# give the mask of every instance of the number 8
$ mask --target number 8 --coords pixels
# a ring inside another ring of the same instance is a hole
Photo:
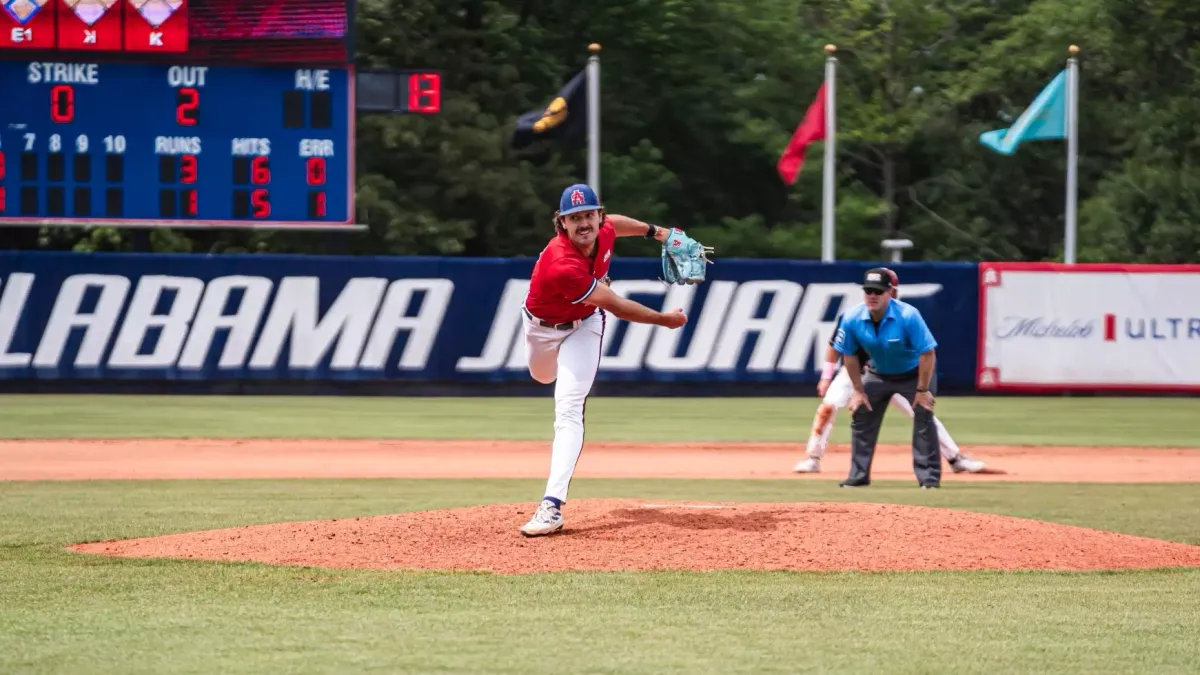
[[[79,135],[76,141],[76,145],[77,153],[85,153],[88,151],[89,145],[88,139],[86,135]]]
[[[58,134],[54,134],[50,136],[49,144],[49,148],[51,152],[58,152],[62,149],[61,136]]]

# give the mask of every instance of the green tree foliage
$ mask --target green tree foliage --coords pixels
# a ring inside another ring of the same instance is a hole
[[[1081,45],[1079,252],[1081,261],[1200,262],[1200,16],[1200,5],[1186,0],[624,0],[583,4],[529,0],[359,0],[356,43],[359,67],[438,68],[444,73],[443,110],[436,116],[359,116],[358,211],[369,231],[352,235],[273,232],[155,233],[149,243],[157,250],[206,252],[283,251],[408,255],[536,255],[552,232],[550,217],[562,187],[586,177],[584,143],[545,143],[514,152],[507,143],[518,115],[544,106],[559,87],[586,65],[588,42],[602,43],[602,193],[610,210],[688,230],[726,256],[817,258],[820,251],[822,143],[813,144],[797,184],[783,185],[774,164],[824,79],[824,44],[838,46],[837,251],[839,258],[877,259],[884,237],[909,237],[917,243],[909,259],[1061,260],[1064,223],[1066,144],[1060,140],[1028,143],[1011,156],[995,155],[977,142],[980,132],[1009,126],[1065,64],[1068,44]],[[129,250],[128,231],[43,231],[43,246],[84,250]],[[619,246],[625,255],[654,255],[654,248],[632,241]]]

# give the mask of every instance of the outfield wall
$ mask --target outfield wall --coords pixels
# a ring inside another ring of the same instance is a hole
[[[333,393],[548,392],[551,388],[533,384],[525,371],[519,313],[534,260],[250,255],[95,254],[0,252],[0,386],[9,391],[183,391]],[[612,264],[613,289],[654,307],[684,307],[690,323],[679,331],[609,320],[597,394],[810,395],[837,315],[860,300],[859,279],[875,263],[747,260],[720,260],[704,285],[666,287],[660,280],[657,259],[617,259]],[[1050,303],[1064,275],[1041,275],[1014,294],[1002,283],[986,283],[984,268],[1011,279],[1001,265],[966,263],[911,263],[897,265],[903,299],[921,310],[938,342],[938,376],[944,393],[1029,387],[1044,345],[1059,345],[1058,359],[1068,358],[1089,336],[1067,338],[1029,323],[1009,337],[990,337],[1020,308],[1057,314],[1044,321],[1068,321],[1062,313],[1079,306],[1069,293]],[[1059,382],[1053,378],[1034,382],[1034,389],[1048,391],[1094,381]],[[1103,371],[1102,378],[1137,377],[1135,368]],[[1179,345],[1198,347],[1185,319]],[[1159,389],[1170,389],[1170,369],[1155,371]],[[1195,359],[1180,364],[1199,372]]]
[[[1200,392],[1200,265],[1165,265],[981,263],[979,267],[979,335],[977,363],[977,385],[980,390],[1037,393],[1117,391],[1126,392]]]

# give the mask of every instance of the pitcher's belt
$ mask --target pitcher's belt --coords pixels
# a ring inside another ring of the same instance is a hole
[[[533,315],[523,305],[522,310],[530,320],[541,326],[558,330],[571,330],[576,328],[581,324],[584,319],[577,320],[572,322],[554,323],[539,319]]]

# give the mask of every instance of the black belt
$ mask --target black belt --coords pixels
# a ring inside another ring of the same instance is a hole
[[[919,368],[913,369],[909,371],[901,373],[885,374],[878,371],[873,366],[869,366],[867,370],[882,380],[894,382],[903,381],[917,377],[919,373]]]
[[[523,306],[522,310],[529,319],[541,326],[558,330],[571,330],[577,327],[582,320],[571,322],[566,322],[557,324],[547,321],[541,320],[535,317]]]

